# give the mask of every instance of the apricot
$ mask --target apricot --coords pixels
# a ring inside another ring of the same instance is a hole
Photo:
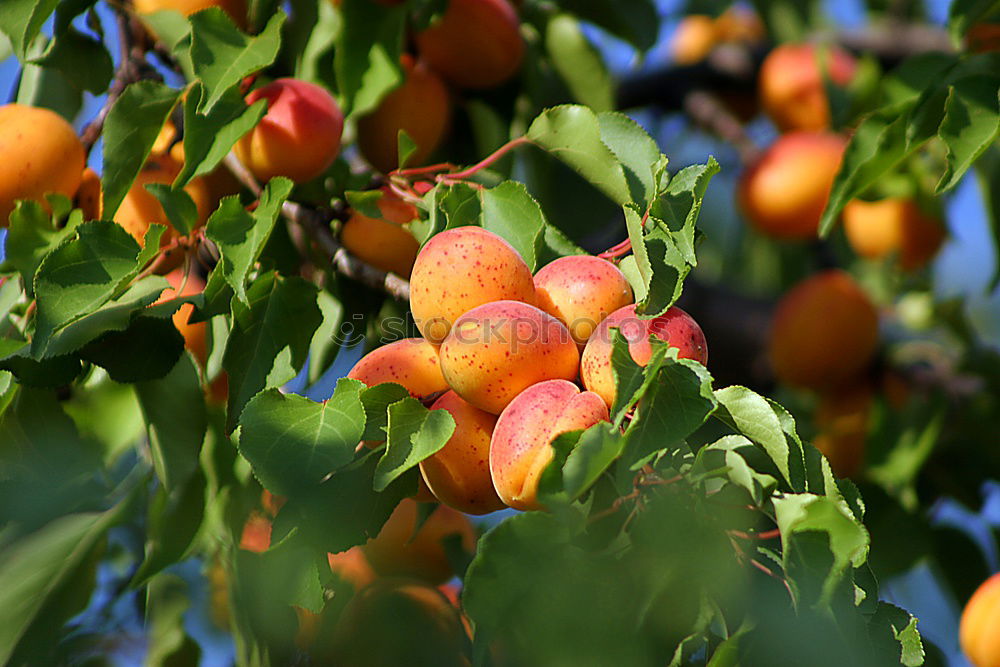
[[[447,88],[438,76],[421,61],[415,61],[410,55],[404,55],[401,60],[404,72],[404,80],[402,85],[390,92],[372,112],[360,118],[358,122],[358,145],[362,154],[374,167],[383,172],[388,172],[399,166],[398,147],[398,135],[400,130],[404,130],[417,146],[409,158],[408,165],[415,166],[422,165],[438,146],[448,130],[450,124],[451,106]]]
[[[743,172],[738,183],[738,201],[749,222],[761,233],[775,239],[802,240],[816,237],[821,216],[826,204],[846,146],[845,138],[829,133],[794,132],[779,137],[756,162]]]
[[[557,259],[543,267],[534,277],[537,304],[541,309],[560,320],[568,329],[581,350],[595,329],[610,313],[634,301],[631,287],[623,273],[611,262],[589,255],[574,255]]]
[[[489,467],[490,440],[497,420],[496,416],[472,406],[453,391],[448,391],[431,406],[431,410],[444,409],[451,414],[456,424],[455,431],[443,448],[420,463],[420,470],[423,478],[432,493],[441,502],[466,514],[481,515],[501,509],[505,506],[496,493]]]
[[[959,636],[962,651],[975,667],[1000,667],[1000,632],[997,632],[997,620],[1000,616],[1000,574],[995,574],[981,584],[966,604],[960,619]]]
[[[967,50],[974,53],[985,53],[994,52],[1000,50],[1000,22],[982,22],[972,26],[967,32],[963,39],[963,42]]]
[[[74,205],[82,211],[85,220],[100,220],[102,212],[102,190],[100,177],[92,168],[86,167],[81,176],[81,180],[74,199]]]
[[[469,640],[458,612],[440,591],[421,583],[395,579],[377,581],[356,594],[346,606],[334,631],[331,663],[344,667],[396,667],[400,665],[434,665],[444,667],[467,667],[471,664],[468,654]]]
[[[343,581],[352,585],[355,590],[360,590],[375,580],[377,576],[360,546],[355,546],[338,553],[328,553],[328,562],[332,572]]]
[[[520,33],[519,21],[515,8],[506,0],[450,0],[444,14],[428,28],[416,34],[415,39],[421,57],[447,80],[458,87],[476,89],[492,88],[510,79],[520,67],[524,52],[524,43]]]
[[[150,156],[123,200],[113,219],[123,227],[143,246],[146,233],[152,223],[156,223],[168,226],[160,241],[160,247],[164,249],[180,237],[177,231],[171,224],[158,199],[143,186],[150,184],[171,184],[180,171],[182,165],[168,155]],[[195,227],[203,226],[212,210],[211,198],[206,185],[202,179],[196,177],[184,189],[191,197],[197,208]],[[183,252],[179,249],[163,252],[157,263],[157,272],[165,273],[177,268],[182,261]]]
[[[242,530],[239,548],[245,550],[257,553],[266,551],[270,546],[272,527],[271,520],[255,510],[248,518]]]
[[[341,230],[340,239],[345,248],[358,258],[384,271],[395,273],[405,278],[409,278],[419,249],[419,244],[416,239],[404,225],[418,217],[416,208],[401,199],[386,188],[377,204],[383,218],[374,218],[364,215],[358,211],[353,211]]]
[[[813,44],[784,44],[773,49],[763,61],[759,75],[759,94],[764,110],[782,132],[797,130],[820,131],[830,127],[831,117],[824,79],[828,78],[835,85],[845,87],[854,76],[857,68],[857,61],[844,50],[836,47],[824,47]]]
[[[226,166],[221,166],[199,177],[205,184],[209,193],[212,210],[216,208],[223,197],[238,194],[242,188],[241,184]],[[167,143],[166,152],[175,160],[182,165],[185,161],[185,154],[183,142]],[[157,152],[155,143],[152,153]],[[172,130],[172,126],[168,121],[168,124]]]
[[[274,518],[287,501],[286,497],[274,494],[266,489],[262,489],[260,501],[261,506],[269,516]]]
[[[10,214],[14,209],[16,200],[29,199],[45,204],[44,195],[48,193],[58,193],[71,198],[75,194],[82,178],[86,157],[83,145],[68,122],[51,110],[12,103],[0,106],[0,169],[0,228],[7,227]]]
[[[394,510],[376,537],[369,540],[363,547],[364,554],[377,574],[383,576],[404,576],[413,577],[437,585],[448,580],[454,573],[442,540],[459,538],[463,549],[471,553],[475,546],[475,532],[467,517],[450,507],[439,505],[417,529],[418,507],[413,499],[404,499]]]
[[[581,391],[574,383],[564,380],[548,380],[531,386],[519,394],[500,415],[490,446],[490,468],[497,492],[504,503],[518,510],[542,510],[537,498],[539,477],[553,458],[554,451],[550,445],[557,436],[568,431],[585,429],[599,422],[609,420],[608,408],[602,397],[591,391]]]
[[[414,398],[423,399],[448,389],[439,364],[438,351],[430,344],[420,338],[407,338],[376,348],[360,359],[348,373],[346,377],[360,381],[369,387],[386,382],[393,382],[402,385]]]
[[[652,353],[652,346],[648,338],[653,335],[678,349],[678,358],[692,359],[706,366],[708,358],[707,343],[703,332],[695,320],[683,310],[675,306],[667,310],[663,315],[650,319],[641,319],[635,314],[635,305],[627,305],[615,311],[601,322],[588,341],[581,358],[580,375],[586,389],[599,395],[609,408],[615,403],[616,391],[612,362],[613,350],[611,328],[616,327],[627,341],[630,355],[634,362],[642,367],[649,363]]]
[[[461,397],[479,409],[498,415],[522,391],[535,383],[551,379],[576,379],[580,355],[576,343],[564,325],[552,316],[531,305],[515,301],[497,301],[473,308],[459,318],[439,350],[442,374],[450,387]]]
[[[873,403],[873,393],[871,387],[864,383],[848,388],[824,393],[820,396],[815,415],[815,422],[818,432],[812,443],[829,459],[833,473],[838,477],[855,477],[863,464],[870,411]]]
[[[206,333],[207,322],[188,322],[195,307],[189,303],[183,305],[173,314],[172,319],[175,326],[184,338],[186,347],[203,367],[208,356]],[[198,294],[204,290],[205,282],[198,276],[190,273],[185,284],[184,274],[182,269],[176,269],[165,276],[171,287],[164,290],[159,298],[155,303],[162,303],[178,297],[184,297]]]
[[[766,30],[759,16],[751,9],[734,4],[715,19],[715,28],[720,41],[753,44],[763,41],[766,36]]]
[[[769,344],[769,355],[776,378],[788,384],[810,389],[827,389],[842,386],[859,377],[873,358],[878,340],[878,316],[874,305],[848,273],[834,269],[816,274],[797,284],[782,297],[775,310]]]
[[[692,14],[682,18],[678,24],[670,41],[670,50],[674,62],[680,65],[690,65],[701,61],[709,54],[719,41],[719,35],[715,20],[710,16],[698,14]]]
[[[908,271],[921,268],[934,257],[944,240],[945,232],[940,220],[924,213],[913,199],[895,197],[870,202],[857,199],[848,202],[843,211],[843,223],[847,239],[852,248],[861,256],[876,259],[895,253],[901,268]]]
[[[246,98],[247,105],[262,99],[267,100],[268,110],[257,126],[238,141],[234,147],[236,155],[258,180],[263,182],[277,176],[285,176],[299,184],[317,177],[329,167],[339,153],[344,120],[342,112],[329,92],[316,84],[292,78],[281,78],[249,93]]]
[[[447,230],[432,237],[418,253],[410,278],[410,307],[417,327],[425,339],[434,344],[440,344],[447,336],[453,323],[458,317],[477,306],[494,301],[511,300],[535,303],[535,290],[530,269],[515,249],[500,236],[479,227],[467,226]]]
[[[238,27],[246,28],[246,21],[247,9],[245,0],[134,0],[133,4],[136,12],[141,15],[151,14],[163,10],[175,10],[186,16],[213,7],[218,7],[228,14],[233,21]]]

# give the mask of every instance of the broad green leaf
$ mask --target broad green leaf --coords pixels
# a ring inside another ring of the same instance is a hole
[[[406,20],[406,12],[404,7],[389,8],[363,0],[345,0],[341,7],[342,27],[337,40],[334,61],[334,69],[345,114],[362,114],[373,109],[386,94],[403,82],[403,72],[400,64]]]
[[[173,188],[182,188],[195,177],[209,173],[218,167],[236,142],[256,125],[267,111],[267,100],[259,100],[248,107],[238,87],[227,89],[208,114],[199,112],[199,105],[207,93],[202,82],[196,82],[189,91],[184,103],[184,164],[173,184]]]
[[[189,355],[182,355],[170,372],[160,379],[136,383],[135,387],[146,420],[154,469],[163,487],[171,494],[188,480],[198,467],[198,459],[208,426],[208,421],[203,392],[196,366]],[[178,419],[178,415],[183,415],[184,419]]]
[[[566,84],[576,101],[599,112],[608,111],[614,107],[614,88],[612,79],[599,53],[583,34],[579,22],[569,14],[561,13],[549,19],[546,28],[546,36],[544,41],[551,63]]]
[[[28,50],[44,23],[56,8],[59,0],[5,0],[0,6],[0,30],[9,38],[10,43],[19,59],[23,62],[27,59]]]
[[[232,330],[226,346],[223,365],[229,376],[229,392],[226,430],[233,431],[244,405],[261,390],[281,385],[293,378],[304,363],[314,331],[320,324],[322,316],[316,303],[317,287],[297,277],[283,278],[271,272],[256,279],[248,291],[246,305],[234,300]]]
[[[204,517],[207,482],[203,470],[197,469],[182,484],[170,489],[159,486],[149,508],[146,526],[145,557],[129,583],[133,587],[139,587],[167,567],[181,560],[189,550],[202,524]]]
[[[199,101],[198,112],[209,115],[231,88],[240,83],[244,77],[271,64],[278,54],[281,28],[286,18],[284,12],[279,11],[272,16],[262,31],[254,36],[248,36],[237,29],[230,18],[217,6],[190,15],[191,31],[190,58],[196,75],[204,87],[204,93]]]
[[[803,596],[808,584],[799,580],[795,575],[799,568],[793,565],[793,561],[803,558],[803,564],[807,568],[817,566],[809,561],[812,552],[801,552],[803,548],[813,549],[811,545],[806,547],[798,542],[798,535],[804,533],[809,540],[817,533],[826,533],[828,549],[834,558],[828,572],[823,577],[819,600],[822,604],[830,600],[839,580],[850,567],[859,567],[866,561],[869,545],[868,533],[862,524],[839,504],[828,498],[804,493],[773,498],[775,517],[781,534],[783,561],[792,586],[796,589],[801,603],[812,603],[814,600],[804,600]],[[817,576],[818,572],[806,570],[803,576],[813,578]]]
[[[335,361],[337,354],[341,348],[341,343],[337,336],[344,317],[345,310],[341,301],[327,290],[321,290],[317,295],[317,302],[323,317],[322,323],[317,329],[310,344],[309,357],[308,384],[313,384],[317,382]]]
[[[186,613],[193,602],[186,581],[176,574],[165,574],[151,581],[146,591],[144,617],[148,634],[148,650],[143,663],[148,667],[164,667],[181,664],[198,664],[201,652],[198,644],[186,634],[184,623]]]
[[[884,660],[884,664],[900,664],[906,667],[918,667],[924,664],[925,653],[917,627],[917,619],[906,611],[890,603],[879,601],[876,612],[869,621],[868,634],[872,638],[877,655]]]
[[[615,202],[623,206],[633,200],[622,166],[607,146],[602,142],[601,131],[597,116],[590,109],[577,105],[563,105],[545,110],[531,123],[526,136],[533,143],[547,151],[565,163]]]
[[[155,81],[143,80],[129,85],[115,103],[108,114],[103,131],[102,214],[108,220],[112,219],[146,160],[157,137],[181,93]]]
[[[292,606],[302,607],[316,613],[322,610],[325,602],[321,576],[328,568],[325,557],[317,558],[317,554],[297,533],[279,542],[272,540],[272,548],[262,553],[256,554],[242,549],[236,560],[240,587],[244,589],[249,584],[255,588],[253,599],[238,599],[237,604],[252,606],[251,614],[257,616],[254,629],[264,637],[276,631],[273,611],[277,609],[288,609]],[[288,631],[280,633],[287,642]],[[279,637],[272,638],[280,641]]]
[[[464,182],[441,188],[437,199],[438,207],[447,221],[434,230],[435,233],[444,229],[449,229],[461,226],[481,224],[483,203],[476,189]]]
[[[539,499],[544,504],[549,504],[551,500],[572,501],[583,495],[614,462],[622,452],[625,440],[618,428],[607,422],[600,422],[583,431],[560,434],[551,445],[554,451],[554,457],[543,472],[539,480]]]
[[[88,555],[109,528],[118,520],[121,510],[120,506],[103,513],[94,512],[67,515],[49,523],[44,527],[9,546],[0,553],[0,662],[7,663],[22,636],[50,596],[54,594],[67,578]]]
[[[946,168],[934,192],[939,194],[953,188],[972,165],[1000,137],[1000,75],[995,73],[972,76],[955,81],[944,107],[944,117],[938,131],[938,135],[948,149],[948,159]]]
[[[661,220],[670,231],[675,244],[687,264],[693,266],[697,264],[695,253],[695,226],[699,216],[704,196],[712,177],[720,171],[719,163],[711,155],[706,164],[692,165],[683,169],[673,176],[664,192],[651,207],[651,217]]]
[[[558,258],[571,255],[588,254],[585,250],[577,245],[562,231],[557,227],[551,224],[546,224],[544,229],[543,240],[543,244],[539,258],[538,265],[541,267]]]
[[[512,181],[505,181],[494,188],[484,189],[481,193],[482,226],[507,240],[518,252],[533,272],[538,268],[538,260],[544,238],[546,220],[538,204],[531,196],[523,184]]]
[[[78,87],[91,93],[98,95],[106,91],[114,73],[114,67],[109,53],[102,43],[85,35],[72,27],[54,37],[42,55],[31,60],[33,64],[49,69],[57,70],[66,78]]]
[[[697,455],[696,467],[704,472],[725,469],[724,475],[731,483],[746,490],[754,504],[761,505],[777,486],[777,479],[771,474],[761,471],[774,468],[773,462],[762,454],[758,448],[743,435],[728,435],[721,438],[715,442],[700,449]]]
[[[21,384],[31,387],[53,388],[69,384],[81,373],[83,367],[78,357],[74,355],[47,358],[42,360],[32,358],[30,352],[30,343],[8,338],[0,340],[0,369],[8,370],[13,373]]]
[[[232,288],[238,299],[245,304],[247,300],[245,284],[251,270],[260,256],[271,234],[284,202],[290,193],[293,185],[291,181],[283,177],[276,177],[265,186],[258,199],[259,204],[252,214],[246,212],[236,197],[225,197],[219,210],[211,216],[207,224],[206,235],[217,244],[220,254],[220,260],[212,275],[218,272]]]
[[[58,113],[71,123],[83,108],[83,92],[78,86],[59,70],[28,64],[24,64],[17,85],[15,102],[23,105],[50,109]],[[32,58],[40,56],[46,50],[48,39],[40,34],[28,48],[27,57]]]
[[[610,410],[610,416],[613,424],[620,425],[629,409],[634,405],[641,395],[641,390],[647,386],[646,381],[647,372],[635,362],[631,355],[628,342],[619,329],[616,327],[611,329],[611,367],[615,382],[615,400]],[[650,362],[646,364],[645,369],[657,364],[657,359],[651,357]],[[662,351],[656,350],[653,355],[662,355]]]
[[[363,438],[368,441],[381,442],[386,440],[390,406],[410,396],[409,392],[401,385],[394,383],[388,382],[369,387],[361,388],[360,399],[364,407],[366,420]]]
[[[564,0],[559,7],[581,19],[595,24],[627,42],[640,51],[647,51],[656,43],[660,21],[655,4],[649,0],[640,0],[624,3],[613,0]]]
[[[638,123],[622,113],[606,111],[598,114],[601,139],[620,162],[629,185],[632,201],[644,209],[648,207],[659,192],[660,186],[656,177],[656,168],[666,165],[666,158],[661,153],[655,141]]]
[[[402,474],[414,467],[421,461],[442,449],[455,430],[455,420],[447,410],[429,410],[414,398],[407,397],[393,404],[388,407],[387,442],[386,450],[376,468],[373,482],[375,491],[382,492]]]
[[[636,313],[647,316],[657,316],[662,314],[679,298],[683,285],[683,281],[692,267],[684,259],[674,240],[674,236],[664,223],[652,218],[648,218],[644,227],[641,215],[632,205],[624,207],[626,224],[636,267],[642,280],[640,292],[644,294],[643,299],[637,302]]]
[[[169,318],[141,315],[134,318],[126,329],[119,331],[109,331],[79,350],[81,358],[105,369],[113,380],[124,383],[130,383],[158,379],[167,375],[177,362],[184,350],[184,339]]]
[[[11,213],[5,243],[5,259],[21,274],[28,296],[33,295],[33,282],[35,273],[45,255],[71,235],[84,218],[78,212],[70,216],[64,227],[60,228],[39,203],[33,200],[24,200],[19,202],[15,210]]]
[[[170,223],[180,236],[188,236],[197,222],[198,211],[194,201],[184,189],[174,189],[168,185],[160,183],[150,183],[143,187],[158,200]]]
[[[364,410],[359,399],[359,387],[357,382],[341,380],[331,398],[323,403],[317,403],[303,397],[282,393],[273,389],[260,393],[248,403],[240,418],[239,448],[243,456],[250,462],[255,475],[268,490],[281,495],[293,495],[318,484],[331,473],[350,462],[364,431]]]
[[[134,239],[121,226],[109,221],[89,221],[76,227],[74,234],[46,256],[37,270],[34,285],[37,302],[37,316],[35,337],[32,342],[32,354],[39,358],[45,352],[51,335],[59,328],[94,311],[115,296],[122,282],[128,280],[137,273],[137,259],[140,249]]]
[[[734,385],[714,391],[720,408],[715,414],[723,421],[748,438],[764,450],[774,463],[789,488],[796,491],[802,491],[805,487],[805,471],[802,451],[786,438],[778,415],[766,399],[746,388]]]
[[[99,444],[105,465],[113,465],[123,453],[130,450],[145,436],[146,424],[133,386],[102,379],[75,390],[70,400],[62,402],[62,408],[72,419],[82,437]],[[93,379],[100,375],[95,373]]]

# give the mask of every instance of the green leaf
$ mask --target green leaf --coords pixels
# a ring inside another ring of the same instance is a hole
[[[173,494],[175,489],[185,484],[198,467],[198,459],[208,427],[208,420],[203,392],[197,368],[189,355],[182,355],[169,373],[160,379],[136,383],[135,387],[146,421],[154,469],[161,483],[168,493]]]
[[[0,369],[8,370],[13,373],[21,384],[31,387],[52,388],[69,384],[81,373],[82,367],[79,357],[73,356],[50,357],[42,360],[33,359],[30,354],[30,343],[10,339],[0,339]]]
[[[551,18],[546,25],[546,36],[544,42],[552,65],[563,79],[576,101],[599,112],[608,111],[614,108],[614,88],[612,79],[599,53],[583,34],[579,22],[570,14],[562,13]]]
[[[870,621],[868,630],[879,656],[885,660],[884,664],[899,664],[909,667],[918,667],[924,664],[925,653],[917,627],[917,619],[904,610],[889,603],[879,601],[876,612]]]
[[[982,195],[984,199],[984,206],[991,230],[993,242],[995,262],[992,276],[987,287],[988,292],[992,293],[1000,283],[1000,148],[995,147],[985,153],[981,159],[975,165]]]
[[[273,15],[259,34],[251,37],[239,31],[225,12],[215,6],[189,16],[191,31],[190,57],[195,75],[204,86],[204,93],[199,101],[198,112],[209,115],[215,106],[226,96],[227,91],[241,82],[244,77],[269,65],[276,59],[280,45],[280,32],[286,18],[285,12],[279,11]]]
[[[171,320],[157,317],[140,316],[134,319],[126,330],[120,331],[109,331],[80,350],[81,358],[104,368],[112,379],[118,382],[129,383],[155,379],[164,377],[176,363],[184,348],[184,339],[174,326]]]
[[[657,38],[660,21],[655,4],[649,0],[636,0],[627,3],[617,2],[613,0],[565,0],[559,4],[562,9],[575,15],[579,18],[599,26],[614,35],[626,41],[641,51],[646,51],[655,45]]]
[[[611,332],[611,344],[612,348],[611,363],[616,389],[614,403],[611,407],[610,414],[612,422],[617,425],[621,425],[625,415],[640,397],[643,389],[649,385],[646,383],[647,369],[654,371],[656,366],[663,353],[660,347],[654,348],[654,353],[646,367],[639,366],[632,358],[628,341],[616,326]]]
[[[614,462],[622,452],[625,441],[618,428],[607,422],[600,422],[581,432],[577,431],[561,434],[550,444],[556,453],[539,479],[539,501],[549,506],[553,501],[571,502],[583,495]]]
[[[108,114],[103,130],[102,215],[109,220],[113,218],[149,154],[155,140],[181,93],[153,80],[144,80],[130,84],[116,101]]]
[[[818,600],[821,604],[829,602],[840,579],[850,567],[859,567],[866,561],[869,545],[869,536],[863,525],[839,504],[826,497],[803,493],[773,498],[775,518],[781,533],[782,547],[782,561],[798,600],[802,604],[812,604],[805,591],[811,582],[803,582],[804,578],[815,578],[819,574],[814,570],[819,564],[811,551],[814,547],[809,542],[817,533],[826,535],[826,545],[834,558],[825,576],[820,576],[822,586]],[[803,574],[802,578],[796,576],[801,567]],[[799,539],[800,534],[805,534],[805,542]]]
[[[47,108],[57,112],[68,121],[72,122],[80,112],[83,104],[82,90],[69,79],[59,70],[29,64],[25,64],[22,69],[16,92],[16,103],[28,106]],[[30,46],[27,55],[31,58],[39,56],[45,51],[48,41],[44,35],[39,35]]]
[[[197,176],[209,173],[216,169],[239,139],[257,125],[268,109],[266,100],[259,100],[248,107],[238,86],[226,90],[208,113],[199,112],[199,107],[207,94],[204,85],[198,80],[190,89],[184,103],[184,163],[173,184],[173,188],[182,188]]]
[[[538,260],[542,246],[546,221],[539,205],[531,196],[523,184],[512,181],[506,181],[493,188],[485,189],[481,192],[481,211],[482,226],[507,240],[518,252],[533,272],[539,267]]]
[[[716,416],[763,449],[781,473],[784,482],[792,491],[803,491],[805,487],[805,465],[801,448],[786,438],[779,416],[771,405],[766,399],[746,388],[734,385],[714,391],[719,405]]]
[[[971,27],[1000,11],[1000,3],[996,0],[955,0],[949,5],[948,28],[953,40],[958,44]]]
[[[384,96],[403,82],[403,73],[400,64],[406,20],[406,7],[387,8],[367,0],[345,0],[341,6],[342,27],[337,39],[334,60],[334,69],[345,114],[363,114],[373,109]]]
[[[623,205],[632,201],[632,195],[622,167],[608,147],[602,142],[600,126],[596,115],[585,107],[574,105],[563,105],[545,110],[531,123],[526,136],[531,141],[565,163],[616,203]]]
[[[769,471],[773,470],[777,474],[772,461],[762,455],[759,449],[743,435],[728,435],[707,446],[703,447],[698,451],[695,467],[704,474],[712,471],[723,470],[726,478],[731,483],[747,491],[753,504],[759,505],[772,494],[778,483],[777,479]]]
[[[970,76],[956,81],[952,87],[944,108],[944,117],[938,130],[938,135],[947,148],[947,166],[935,189],[935,194],[940,194],[954,187],[972,165],[1000,136],[1000,76],[994,73]]]
[[[158,183],[144,184],[144,188],[158,200],[170,223],[180,236],[187,236],[192,230],[197,221],[198,213],[195,203],[189,194],[184,189],[174,189],[169,185]]]
[[[187,582],[179,576],[172,574],[164,574],[151,582],[146,592],[145,617],[148,634],[148,650],[143,663],[148,667],[166,667],[170,665],[189,664],[199,664],[201,652],[199,645],[186,634],[184,626],[185,615],[192,602]]]
[[[221,258],[209,280],[209,287],[206,291],[210,294],[217,290],[218,276],[224,279],[242,303],[247,304],[245,284],[250,273],[261,254],[270,236],[281,210],[282,204],[290,193],[293,185],[291,181],[283,177],[277,177],[269,182],[260,194],[258,206],[252,214],[247,212],[236,197],[224,198],[219,209],[209,218],[206,229],[206,235],[217,244]]]
[[[644,227],[640,214],[631,204],[624,208],[627,231],[635,260],[635,265],[642,280],[641,287],[637,292],[644,294],[643,298],[637,302],[636,312],[642,315],[655,316],[663,314],[679,297],[683,287],[683,282],[691,268],[676,245],[673,234],[664,223],[651,217],[647,219]]]
[[[34,284],[37,303],[36,333],[32,343],[32,354],[38,358],[45,352],[51,335],[58,329],[96,310],[116,296],[122,285],[138,274],[137,259],[140,255],[138,243],[121,226],[109,221],[89,221],[76,227],[73,235],[45,257],[37,270]]]
[[[5,0],[0,6],[0,29],[8,38],[19,60],[23,62],[27,59],[28,49],[41,29],[44,23],[56,8],[59,0]]]
[[[46,601],[65,581],[78,565],[82,563],[111,525],[117,522],[127,501],[123,501],[117,507],[102,513],[93,512],[68,515],[55,520],[0,552],[0,662],[7,663],[22,636]]]
[[[227,431],[233,431],[244,405],[261,390],[278,386],[292,379],[305,362],[311,339],[322,318],[316,299],[317,287],[298,277],[284,278],[269,272],[255,280],[248,291],[246,305],[234,300],[232,328],[223,359],[223,365],[229,376],[229,390],[227,420]]]
[[[197,469],[182,484],[170,489],[159,486],[149,508],[146,526],[145,557],[129,583],[131,587],[138,588],[164,569],[181,560],[189,550],[202,524],[204,516],[207,481],[202,469]]]
[[[45,256],[72,234],[83,219],[82,214],[76,213],[70,216],[64,227],[60,228],[39,203],[33,200],[21,200],[11,214],[5,242],[5,259],[20,273],[28,295],[33,296],[33,284],[35,272]]]
[[[294,495],[317,485],[331,473],[351,462],[364,430],[364,410],[360,402],[358,383],[341,379],[331,399],[323,403],[317,403],[300,396],[283,394],[273,389],[260,393],[247,404],[240,419],[239,449],[242,455],[250,462],[255,475],[268,490],[281,495]]]
[[[388,382],[361,389],[360,398],[364,408],[366,420],[363,439],[368,441],[381,442],[386,440],[390,406],[410,396],[409,392],[401,385],[394,383]]]
[[[695,226],[700,214],[703,199],[712,177],[720,171],[719,163],[711,155],[705,165],[697,164],[685,168],[673,176],[664,192],[651,206],[651,217],[662,222],[670,232],[675,245],[688,265],[695,266],[697,263],[695,255]]]
[[[387,447],[376,468],[373,483],[374,491],[381,492],[404,473],[414,467],[421,461],[442,449],[455,430],[455,420],[447,410],[429,410],[414,398],[408,397],[388,406]]]
[[[83,34],[72,27],[58,34],[42,55],[31,60],[32,64],[59,71],[68,80],[81,89],[97,95],[106,91],[114,74],[114,67],[109,53],[102,43]]]

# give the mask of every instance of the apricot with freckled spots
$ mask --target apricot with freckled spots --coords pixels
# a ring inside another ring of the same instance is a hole
[[[515,249],[501,237],[480,227],[466,226],[447,230],[432,237],[421,249],[414,264],[410,280],[410,307],[417,327],[425,339],[434,344],[441,344],[447,336],[454,321],[469,310],[486,303],[503,300],[510,300],[534,303],[535,290],[530,269]]]
[[[369,386],[387,382],[393,382],[402,385],[415,398],[421,399],[449,389],[440,368],[437,350],[425,341],[418,338],[407,338],[377,348],[361,358],[348,373],[346,377],[358,380]]]
[[[611,328],[616,326],[628,342],[630,356],[637,365],[646,366],[652,354],[652,346],[648,338],[653,335],[678,349],[678,358],[692,359],[706,366],[708,357],[707,344],[703,331],[694,319],[684,311],[676,306],[669,309],[662,315],[651,319],[641,319],[635,314],[635,305],[628,305],[609,315],[598,327],[588,341],[581,358],[581,378],[586,388],[598,394],[610,408],[614,403],[616,391],[611,358],[613,350]]]
[[[466,402],[452,390],[443,395],[431,406],[431,410],[444,409],[451,414],[456,424],[455,430],[443,448],[420,463],[420,469],[423,479],[433,494],[440,502],[467,514],[480,515],[499,510],[504,507],[494,488],[489,466],[490,441],[497,419],[495,415],[479,409]]]
[[[575,430],[582,430],[609,418],[608,408],[602,398],[594,392],[580,390],[574,383],[564,380],[548,380],[531,386],[519,394],[501,413],[490,446],[490,468],[497,493],[506,504],[516,509],[525,510],[543,509],[537,498],[539,477],[553,458],[553,450],[549,444],[560,434]]]
[[[537,303],[540,308],[558,319],[568,327],[575,341],[582,348],[598,325],[612,312],[633,302],[633,292],[624,274],[611,262],[589,255],[574,255],[557,259],[543,267],[534,277]]]
[[[497,301],[474,308],[458,318],[440,349],[441,370],[447,383],[461,397],[476,407],[497,415],[523,390],[535,383],[551,379],[573,380],[577,376],[579,357],[578,348],[567,328],[554,317],[531,305],[515,301]]]

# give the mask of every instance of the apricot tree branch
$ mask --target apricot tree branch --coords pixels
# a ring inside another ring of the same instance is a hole
[[[400,301],[407,301],[409,297],[409,285],[408,281],[393,273],[383,271],[351,255],[337,240],[330,229],[330,223],[334,217],[287,199],[282,206],[282,215],[306,233],[330,260],[332,265],[337,272],[368,286],[382,291]],[[233,152],[225,157],[225,163],[234,176],[256,196],[260,195],[261,187],[254,177]]]

